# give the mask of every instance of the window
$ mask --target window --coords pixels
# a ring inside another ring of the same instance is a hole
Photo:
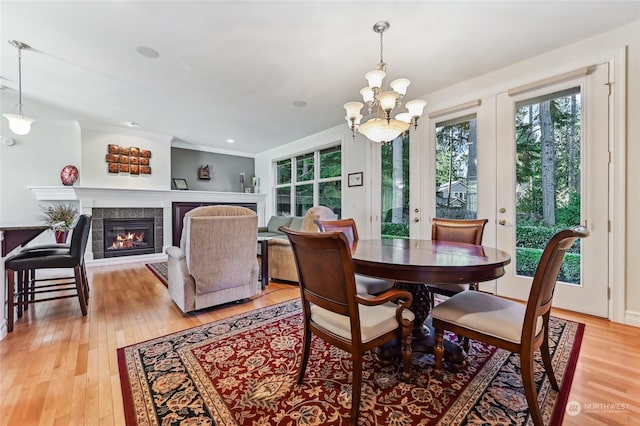
[[[307,209],[315,205],[327,206],[340,217],[341,213],[341,188],[342,184],[341,153],[341,146],[337,146],[300,155],[292,158],[282,160],[275,162],[276,174],[276,185],[275,192],[276,214],[284,216],[303,216]]]
[[[475,219],[477,215],[477,156],[476,133],[476,115],[472,114],[436,124],[436,217],[455,219]]]

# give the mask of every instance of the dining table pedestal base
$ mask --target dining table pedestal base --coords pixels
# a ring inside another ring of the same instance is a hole
[[[409,291],[413,296],[413,304],[409,309],[415,314],[414,325],[414,329],[412,333],[412,351],[416,352],[434,354],[435,342],[435,333],[431,324],[429,294],[426,284],[406,283],[396,282],[393,288]],[[445,338],[444,343],[445,354],[444,358],[447,362],[452,370],[456,371],[464,366],[467,355],[461,346]],[[387,365],[393,363],[395,359],[401,356],[400,341],[387,343],[378,348],[377,356],[381,365]]]

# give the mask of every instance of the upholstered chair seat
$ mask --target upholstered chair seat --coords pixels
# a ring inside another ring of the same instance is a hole
[[[526,308],[523,304],[477,291],[464,291],[438,304],[434,309],[437,319],[491,336],[518,344],[521,342],[522,330]],[[536,335],[542,330],[543,323],[542,318],[538,318],[536,326]]]

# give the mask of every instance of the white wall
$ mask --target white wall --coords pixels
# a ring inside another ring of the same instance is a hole
[[[80,132],[76,124],[70,120],[59,119],[58,112],[36,102],[30,101],[25,106],[25,114],[37,119],[28,135],[20,136],[12,133],[5,118],[0,118],[0,132],[2,136],[12,138],[16,143],[12,146],[0,145],[0,221],[4,223],[18,221],[27,223],[38,222],[40,215],[39,204],[34,195],[27,187],[36,186],[61,185],[60,172],[63,167],[70,164],[80,166]],[[2,113],[13,111],[14,105],[18,102],[16,93],[4,89],[1,101]]]
[[[171,158],[170,137],[148,134],[141,132],[132,131],[127,134],[123,132],[105,129],[87,128],[83,126],[81,133],[81,164],[80,173],[81,179],[80,184],[84,187],[113,188],[148,189],[154,189],[167,190],[171,189]],[[108,173],[105,159],[108,144],[114,144],[127,147],[135,147],[151,151],[150,165],[152,169],[152,173],[148,175],[131,175],[127,173],[119,174]]]

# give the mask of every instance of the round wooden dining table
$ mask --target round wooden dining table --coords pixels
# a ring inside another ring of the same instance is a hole
[[[411,310],[415,315],[412,347],[414,351],[433,353],[433,337],[427,321],[430,309],[428,293],[425,283],[452,284],[482,282],[500,278],[505,272],[505,266],[509,264],[511,259],[508,253],[501,250],[485,246],[438,240],[396,239],[376,239],[374,240],[359,240],[352,248],[352,260],[355,273],[375,277],[384,278],[396,281],[395,287],[405,289],[411,292],[414,298]],[[450,342],[445,347],[449,360],[457,364],[463,362],[465,355],[459,346]]]

